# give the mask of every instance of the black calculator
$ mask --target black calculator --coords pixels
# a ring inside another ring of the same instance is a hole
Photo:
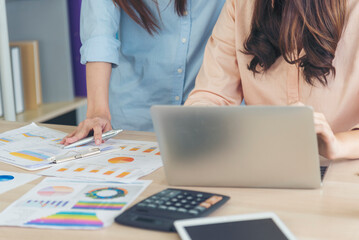
[[[202,217],[211,213],[225,203],[230,197],[218,194],[179,189],[169,188],[149,197],[133,206],[120,215],[115,218],[115,221],[120,224],[136,227],[164,231],[169,231],[176,232],[173,224],[175,220]]]

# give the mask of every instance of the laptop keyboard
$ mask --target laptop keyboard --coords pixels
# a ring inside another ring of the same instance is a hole
[[[321,179],[322,181],[327,170],[328,166],[320,166],[321,175]]]

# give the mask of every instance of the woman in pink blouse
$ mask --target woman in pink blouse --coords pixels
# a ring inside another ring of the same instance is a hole
[[[196,86],[184,105],[239,105],[244,99],[247,105],[286,105],[301,104],[312,106],[315,111],[314,119],[319,145],[320,154],[330,159],[339,159],[343,158],[352,159],[359,158],[359,11],[359,0],[227,0],[220,17],[207,44],[204,61],[196,81]]]

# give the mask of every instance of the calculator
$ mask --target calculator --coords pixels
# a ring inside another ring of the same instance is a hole
[[[149,197],[133,206],[120,215],[115,218],[115,222],[125,225],[142,228],[164,231],[169,231],[176,232],[175,228],[173,224],[175,220],[183,219],[187,219],[206,216],[224,204],[230,197],[218,194],[180,189],[169,188]]]

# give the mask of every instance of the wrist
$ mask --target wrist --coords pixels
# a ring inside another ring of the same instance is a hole
[[[110,121],[111,121],[111,116],[110,111],[106,109],[104,110],[105,109],[98,110],[94,110],[88,109],[86,115],[87,118],[95,118],[97,117],[106,119]]]

